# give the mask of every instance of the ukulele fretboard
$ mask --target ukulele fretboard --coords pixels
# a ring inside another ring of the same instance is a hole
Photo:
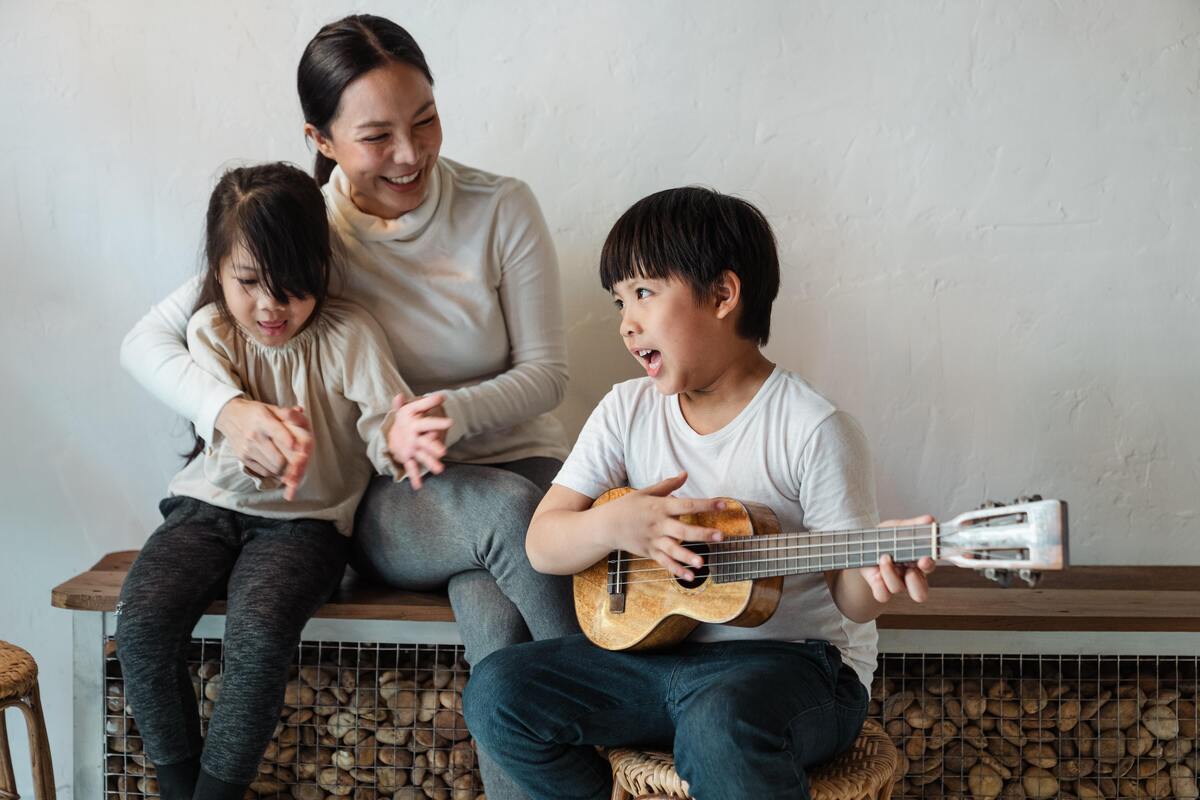
[[[934,556],[935,525],[823,532],[782,533],[747,537],[734,537],[722,542],[704,545],[706,563],[713,579],[719,583],[859,567],[877,564],[884,554],[890,554],[895,562],[913,562],[924,556]]]

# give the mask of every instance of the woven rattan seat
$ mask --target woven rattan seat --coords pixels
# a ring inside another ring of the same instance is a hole
[[[809,771],[812,800],[890,800],[898,762],[898,754],[893,744],[876,722],[868,720],[851,749],[829,762]],[[618,748],[609,751],[608,756],[614,775],[614,800],[624,800],[629,797],[644,798],[669,798],[673,800],[688,800],[687,785],[675,772],[673,757],[665,753]]]
[[[0,641],[0,702],[27,695],[37,681],[37,665],[32,656],[24,650],[6,642]]]
[[[28,729],[36,800],[55,800],[55,787],[47,734],[42,711],[37,681],[38,671],[36,662],[31,655],[19,647],[0,640],[0,800],[18,800],[7,735],[4,709],[15,706],[23,713]]]

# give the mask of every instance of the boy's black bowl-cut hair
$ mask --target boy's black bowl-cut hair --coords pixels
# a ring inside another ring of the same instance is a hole
[[[701,187],[683,187],[656,192],[634,203],[615,223],[604,244],[600,261],[601,286],[609,292],[616,283],[632,278],[664,279],[677,278],[689,284],[698,300],[710,296],[723,271],[730,270],[741,280],[741,308],[736,327],[738,335],[764,345],[769,337],[771,308],[780,286],[779,263],[775,237],[764,215],[750,202]]]

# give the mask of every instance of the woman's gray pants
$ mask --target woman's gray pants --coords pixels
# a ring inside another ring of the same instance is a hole
[[[538,573],[529,563],[524,546],[526,532],[533,513],[562,463],[551,458],[531,458],[504,464],[488,465],[448,464],[444,473],[427,477],[421,490],[414,491],[408,482],[397,483],[386,477],[375,478],[359,507],[350,562],[357,572],[399,588],[422,591],[447,588],[465,650],[466,659],[472,666],[499,648],[526,641],[554,638],[577,632],[569,578]],[[480,753],[480,766],[489,800],[517,800],[525,797],[490,759]]]

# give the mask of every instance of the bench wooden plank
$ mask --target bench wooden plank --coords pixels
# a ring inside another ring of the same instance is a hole
[[[1000,588],[974,571],[942,566],[931,577],[930,601],[919,605],[906,597],[895,597],[877,622],[880,628],[918,630],[1116,631],[1200,631],[1200,567],[1141,566],[1137,567],[1080,566],[1045,575],[1037,588]],[[333,598],[315,616],[322,618],[453,622],[454,618],[446,594],[399,591],[348,576]],[[79,611],[114,611],[123,579],[138,551],[122,551],[106,555],[92,569],[60,585],[52,591],[52,606]],[[224,613],[224,603],[214,603],[208,613]]]
[[[1200,632],[1200,566],[1076,566],[1060,572],[1046,572],[1036,588],[1000,588],[977,571],[940,567],[932,576],[929,602],[918,605],[906,597],[895,597],[878,621],[880,628],[915,629],[1041,631],[1097,631]]]
[[[446,594],[401,591],[362,581],[348,575],[331,600],[322,607],[315,616],[321,618],[449,622],[455,620]],[[50,595],[53,607],[79,611],[114,612],[124,579],[139,551],[134,550],[109,553],[89,570],[55,587]],[[224,614],[226,604],[222,601],[211,604],[207,613]]]

